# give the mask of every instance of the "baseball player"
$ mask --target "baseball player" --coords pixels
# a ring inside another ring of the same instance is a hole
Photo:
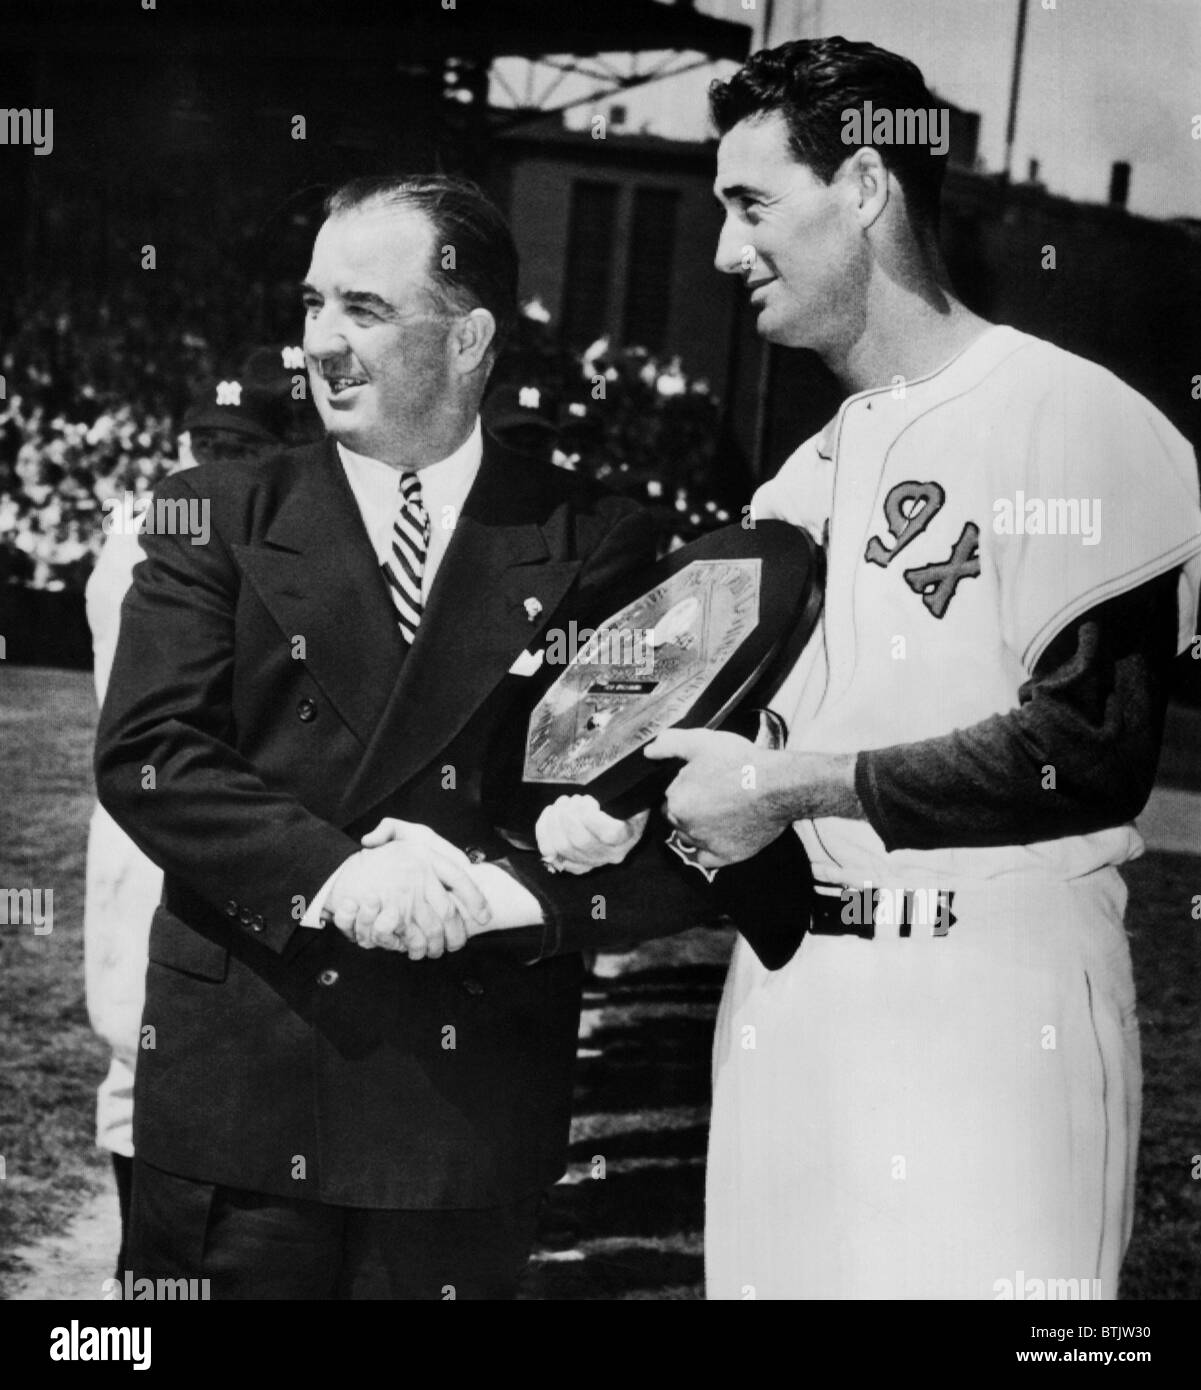
[[[710,869],[749,858],[781,834],[800,835],[819,889],[808,934],[788,966],[771,973],[738,941],[716,1029],[706,1215],[706,1278],[710,1298],[1113,1298],[1130,1228],[1140,1100],[1137,1022],[1118,865],[1142,852],[1133,822],[1154,781],[1171,658],[1193,635],[1201,567],[1201,516],[1193,451],[1158,411],[1104,369],[1028,335],[974,316],[951,292],[935,238],[941,163],[928,147],[843,143],[844,113],[869,99],[875,111],[934,108],[920,72],[899,56],[834,37],[762,51],[710,95],[720,142],[716,191],[726,211],[716,265],[744,278],[764,338],[817,351],[850,392],[834,420],[797,450],[755,496],[746,522],[782,517],[825,541],[828,565],[825,613],[816,634],[770,701],[791,730],[786,750],[769,753],[727,733],[669,731],[647,753],[685,762],[667,795],[668,816]],[[546,849],[570,852],[556,823],[546,820]]]

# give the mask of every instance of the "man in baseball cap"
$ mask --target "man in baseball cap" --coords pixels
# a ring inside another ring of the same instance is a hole
[[[481,414],[484,427],[492,436],[517,452],[550,462],[558,438],[558,430],[547,414],[547,394],[537,386],[501,385],[492,390],[484,402]]]
[[[284,441],[286,426],[283,407],[276,393],[258,384],[235,378],[211,383],[186,410],[181,423],[181,433],[187,436],[186,450],[181,444],[181,459],[188,450],[197,463],[222,461],[249,462],[267,450],[279,447]]]

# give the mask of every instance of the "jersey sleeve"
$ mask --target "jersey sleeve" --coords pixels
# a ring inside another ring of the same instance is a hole
[[[858,754],[855,786],[870,823],[889,851],[1028,844],[1068,835],[1083,835],[1133,820],[1144,807],[1155,777],[1167,704],[1176,627],[1175,575],[1168,573],[1102,605],[1069,624],[1046,649],[1034,676],[1020,687],[1018,708],[940,737]]]
[[[1038,360],[1039,386],[1035,406],[1022,408],[1021,393],[1031,382],[1014,382],[1014,397],[1006,413],[1016,433],[1012,448],[999,452],[1008,465],[993,476],[992,557],[998,573],[1003,640],[1028,672],[1033,672],[1053,639],[1082,614],[1163,574],[1179,569],[1177,651],[1187,645],[1195,631],[1201,570],[1201,512],[1196,461],[1190,445],[1149,402],[1104,369],[1065,353],[1049,350]]]
[[[748,514],[751,521],[782,520],[807,531],[821,545],[832,504],[833,460],[820,451],[819,436],[814,436],[799,447],[783,464],[776,475],[757,489],[752,499]]]

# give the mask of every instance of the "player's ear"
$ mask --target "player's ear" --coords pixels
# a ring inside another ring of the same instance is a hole
[[[890,177],[887,167],[876,149],[866,146],[857,150],[843,166],[843,173],[847,178],[855,200],[854,204],[855,214],[860,227],[865,231],[872,226],[888,204],[890,193]]]
[[[477,307],[456,320],[451,337],[452,348],[458,370],[465,375],[475,370],[486,360],[496,335],[496,322],[490,311],[482,307]]]

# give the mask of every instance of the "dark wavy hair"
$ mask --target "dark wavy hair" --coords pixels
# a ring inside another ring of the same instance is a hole
[[[813,40],[797,40],[757,52],[726,81],[714,80],[709,89],[710,113],[721,136],[745,119],[780,111],[787,125],[790,147],[796,158],[827,184],[852,150],[843,140],[844,114],[870,100],[875,109],[931,109],[938,106],[917,66],[910,60],[866,42],[852,42],[837,36]],[[913,218],[936,231],[946,158],[924,145],[881,144],[880,157],[902,184]]]
[[[327,218],[377,206],[413,209],[426,215],[433,227],[434,241],[428,273],[431,287],[441,306],[451,313],[465,313],[478,306],[488,309],[497,323],[493,351],[498,353],[516,324],[519,258],[510,229],[500,211],[474,182],[458,176],[425,174],[358,177],[340,186],[325,199],[324,210]],[[444,249],[453,248],[453,265],[445,264]]]

